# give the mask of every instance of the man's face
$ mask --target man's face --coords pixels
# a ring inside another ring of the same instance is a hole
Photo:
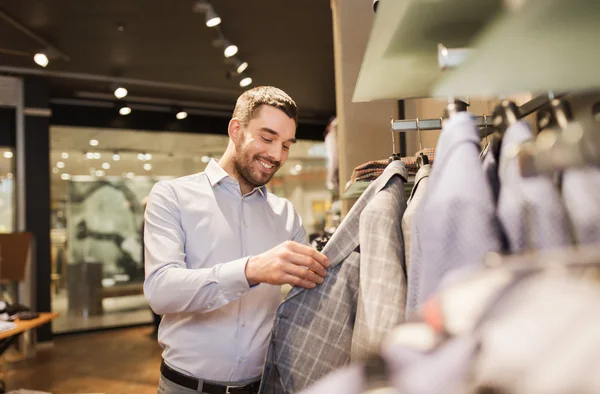
[[[246,182],[254,187],[261,186],[267,183],[281,166],[287,161],[291,145],[296,142],[295,137],[296,128],[295,121],[287,116],[284,112],[274,107],[264,105],[259,109],[258,116],[251,120],[245,128],[241,125],[237,136],[234,140],[237,155],[234,159],[234,168]]]

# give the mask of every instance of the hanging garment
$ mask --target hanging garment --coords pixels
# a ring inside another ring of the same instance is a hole
[[[387,159],[383,160],[370,161],[355,167],[351,176],[351,182],[369,182],[373,181],[379,177],[384,171],[387,167],[389,163]]]
[[[385,334],[403,320],[402,309],[405,298],[405,280],[403,262],[404,253],[400,225],[400,221],[405,208],[404,187],[408,172],[400,161],[393,161],[380,177],[369,186],[354,205],[323,250],[331,262],[324,283],[313,289],[293,288],[278,308],[266,360],[260,392],[266,394],[295,393],[329,372],[350,363],[352,350],[360,354],[378,344]]]
[[[552,255],[530,265],[526,261],[489,268],[474,270],[461,281],[441,290],[414,322],[398,326],[385,340],[381,348],[380,356],[382,360],[375,382],[370,377],[375,371],[366,363],[360,362],[333,372],[298,394],[373,394],[377,392],[412,394],[458,393],[508,393],[523,394],[600,393],[600,376],[597,372],[600,350],[600,338],[597,334],[600,330],[600,290],[597,279],[599,270],[593,260],[598,258],[598,250],[591,249],[580,254],[588,262],[570,267],[566,265],[559,267],[567,253],[557,258]],[[374,383],[389,390],[366,391]],[[550,258],[555,264],[545,264]]]
[[[497,135],[492,135],[491,140],[482,152],[482,162],[483,170],[491,187],[495,204],[498,200],[500,191],[499,166],[499,160],[501,140]]]
[[[431,171],[431,165],[426,165],[420,168],[415,177],[414,184],[402,220],[402,232],[404,241],[405,261],[407,272],[410,268],[410,253],[412,233],[411,229],[412,225],[413,217],[426,192],[428,179]]]
[[[416,175],[420,168],[417,162],[417,158],[422,154],[428,157],[429,164],[433,164],[435,159],[435,148],[425,148],[415,153],[415,156],[402,157],[401,159],[405,164],[408,171],[409,177],[416,176]]]
[[[337,118],[333,118],[328,125],[325,133],[324,142],[326,150],[327,160],[327,180],[326,185],[329,190],[339,190],[339,160],[337,136],[337,132],[338,122]]]
[[[435,291],[446,274],[460,267],[482,265],[485,255],[489,252],[497,252],[501,250],[501,239],[500,230],[495,213],[495,207],[492,190],[483,171],[480,158],[480,138],[472,115],[462,111],[447,121],[439,138],[436,153],[436,161],[429,178],[426,195],[413,216],[410,259],[410,268],[408,272],[407,318]]]
[[[503,137],[500,153],[499,172],[501,187],[499,196],[497,213],[508,242],[508,251],[513,253],[536,249],[542,250],[561,247],[571,244],[570,226],[565,208],[558,190],[551,177],[542,175],[526,178],[521,176],[516,151],[520,145],[533,139],[532,131],[526,122],[520,121],[508,128]]]
[[[563,200],[574,231],[575,239],[578,244],[600,243],[600,169],[592,167],[581,169],[572,169],[564,172],[562,180],[562,190]]]

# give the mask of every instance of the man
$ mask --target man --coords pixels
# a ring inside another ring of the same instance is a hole
[[[306,233],[297,214],[289,201],[269,194],[264,186],[287,159],[290,147],[296,142],[297,109],[293,99],[275,87],[259,87],[247,91],[239,97],[228,127],[229,144],[220,161],[210,161],[204,173],[157,183],[150,194],[145,216],[146,276],[144,291],[151,308],[162,317],[158,339],[164,350],[159,393],[256,393],[258,388],[276,308],[281,299],[280,285],[284,284],[312,288],[323,282],[329,262],[325,256],[306,245]]]

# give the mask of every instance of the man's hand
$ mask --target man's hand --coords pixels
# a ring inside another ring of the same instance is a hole
[[[250,257],[247,263],[245,272],[248,281],[251,286],[259,283],[268,283],[274,285],[288,284],[305,288],[314,288],[318,284],[323,283],[326,272],[326,267],[329,267],[330,263],[326,256],[311,247],[292,241],[287,241],[259,255]]]

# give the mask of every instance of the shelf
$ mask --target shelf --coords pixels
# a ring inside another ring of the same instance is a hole
[[[594,89],[600,88],[600,52],[597,48],[600,35],[600,2],[593,0],[553,0],[535,1],[526,1],[520,10],[511,14],[507,13],[496,19],[473,43],[473,53],[459,68],[449,71],[434,89],[433,96],[443,96],[464,95],[485,97],[516,94],[524,92],[540,93],[550,91],[559,92]]]
[[[502,10],[502,0],[420,0],[400,1],[381,1],[375,18],[354,93],[353,101],[358,102],[386,99],[398,99],[418,97],[429,97],[435,84],[443,75],[438,64],[437,48],[440,43],[450,48],[467,47],[477,34]]]

